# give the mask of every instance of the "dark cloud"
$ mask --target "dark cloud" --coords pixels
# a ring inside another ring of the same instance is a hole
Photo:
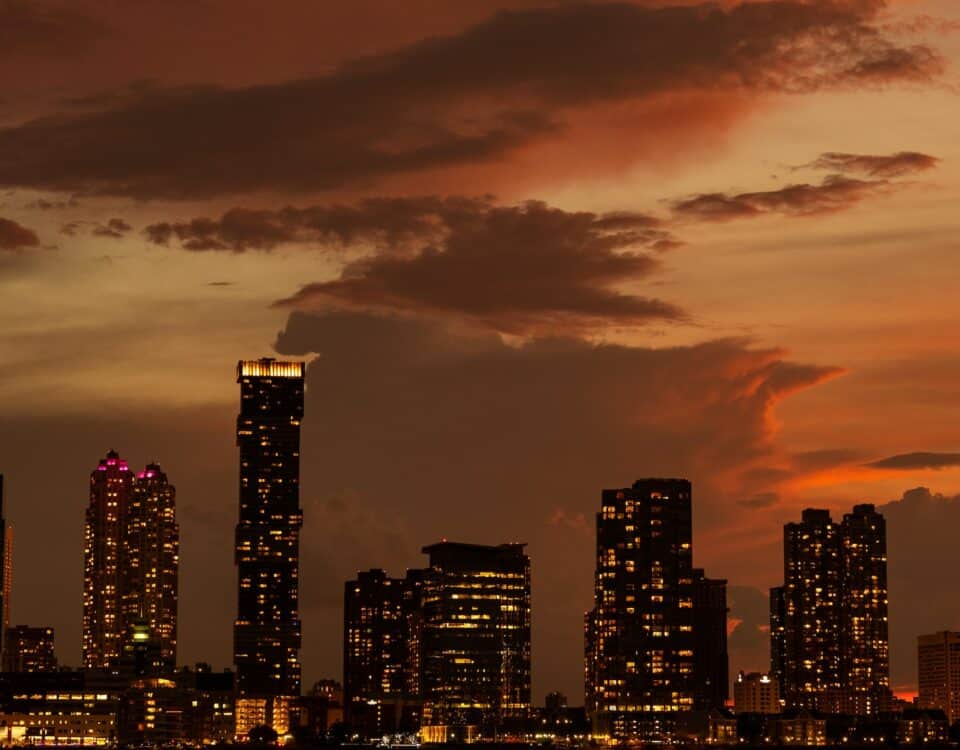
[[[897,455],[866,464],[869,468],[895,470],[936,470],[960,466],[960,453],[915,452]]]
[[[537,690],[561,689],[574,694],[582,688],[582,613],[592,598],[593,524],[601,488],[622,486],[646,475],[681,475],[694,481],[697,534],[696,563],[718,578],[726,574],[701,535],[735,521],[728,498],[740,493],[734,477],[743,466],[767,463],[776,449],[772,412],[785,397],[834,375],[836,370],[791,363],[778,351],[751,349],[741,342],[721,341],[690,347],[655,349],[594,345],[572,340],[535,340],[517,348],[505,345],[498,335],[471,333],[433,322],[352,314],[309,315],[293,312],[275,344],[282,356],[317,354],[307,371],[308,400],[303,439],[304,491],[313,498],[340,498],[361,510],[331,524],[336,529],[368,519],[385,546],[358,541],[365,554],[344,553],[352,566],[381,565],[399,572],[423,561],[412,550],[441,537],[491,543],[513,540],[530,542],[536,604],[534,648],[538,654]],[[339,643],[338,609],[330,595],[324,629],[312,631],[312,642]],[[304,540],[305,547],[334,543],[339,531],[323,531],[322,523]],[[316,552],[330,561],[316,566],[331,571],[336,552]],[[303,580],[314,586],[314,566],[304,566]],[[336,669],[336,653],[327,648],[329,669]],[[765,564],[777,565],[775,550]]]
[[[44,198],[40,198],[27,204],[25,207],[38,210],[62,210],[70,208],[74,208],[80,205],[78,200],[74,197],[63,200],[52,200]]]
[[[855,173],[877,178],[894,178],[935,168],[940,160],[933,156],[917,152],[901,152],[890,155],[864,155],[834,152],[829,152],[823,154],[809,166],[827,170],[836,173]]]
[[[0,251],[6,251],[15,252],[30,248],[39,247],[39,238],[35,232],[13,220],[0,217]]]
[[[739,501],[739,504],[744,507],[758,509],[771,507],[779,502],[780,498],[777,492],[768,491],[755,494]]]
[[[99,223],[95,225],[92,231],[93,235],[98,237],[117,238],[121,238],[131,231],[132,227],[125,221],[119,218],[113,218],[105,223]]]
[[[217,287],[227,287],[235,285],[236,282],[228,281],[212,281],[207,283],[208,286]]]
[[[883,4],[880,0],[833,1],[770,0],[740,4],[652,7],[623,3],[568,5],[504,12],[451,36],[430,38],[394,51],[343,64],[327,76],[240,89],[148,87],[100,110],[39,119],[0,131],[0,180],[6,185],[176,198],[269,189],[297,191],[339,187],[432,168],[502,159],[517,148],[561,135],[575,113],[596,104],[650,101],[683,93],[726,102],[776,92],[930,79],[942,69],[938,55],[924,46],[899,47],[870,24]],[[700,109],[698,137],[715,130],[707,105]],[[647,155],[664,150],[659,142],[648,146]]]
[[[105,32],[102,24],[86,14],[75,11],[66,3],[53,3],[42,0],[0,0],[0,60],[17,55],[46,56],[70,56],[81,52]]]
[[[349,264],[337,280],[308,284],[290,298],[276,303],[285,307],[390,311],[461,316],[504,332],[520,334],[553,329],[570,331],[611,324],[636,325],[656,321],[677,321],[685,319],[684,313],[669,303],[620,291],[620,285],[647,278],[660,267],[657,259],[634,248],[654,245],[670,237],[645,215],[618,214],[614,216],[567,212],[532,201],[521,206],[497,207],[481,204],[458,204],[454,212],[439,211],[426,223],[436,239],[411,256],[388,250]]]
[[[336,244],[344,246],[364,242],[390,248],[416,242],[429,242],[442,239],[452,226],[482,215],[494,207],[490,198],[425,197],[421,198],[375,198],[363,200],[353,206],[335,205],[274,210],[235,208],[227,211],[217,219],[201,217],[187,222],[149,224],[144,233],[152,243],[167,245],[175,238],[183,248],[194,251],[225,250],[240,252],[248,250],[269,250],[286,243]],[[613,214],[597,218],[598,230],[650,229],[650,243],[669,238],[664,232],[652,232],[657,223],[655,219],[636,214]]]
[[[837,212],[851,207],[866,199],[886,192],[893,187],[888,181],[851,179],[840,174],[826,177],[821,184],[793,184],[776,190],[735,194],[715,193],[705,193],[674,202],[672,207],[676,217],[707,221],[720,222],[773,214],[801,217]]]

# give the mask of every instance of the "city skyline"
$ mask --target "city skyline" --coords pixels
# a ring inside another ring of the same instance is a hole
[[[411,0],[279,0],[269,3],[133,3],[116,0],[0,1],[0,357],[0,470],[5,476],[3,516],[16,531],[11,623],[54,628],[61,664],[81,664],[84,482],[105,452],[114,449],[136,470],[158,464],[175,487],[180,563],[176,649],[180,663],[232,664],[237,606],[237,360],[305,361],[298,511],[287,508],[286,544],[301,536],[296,601],[287,601],[285,660],[304,686],[341,670],[343,582],[372,567],[396,574],[422,564],[421,547],[444,538],[489,545],[523,541],[532,562],[532,699],[557,690],[580,703],[584,613],[594,605],[596,493],[646,477],[684,477],[697,491],[690,528],[705,581],[726,581],[730,675],[768,670],[769,589],[783,584],[782,527],[809,508],[829,511],[837,523],[854,506],[870,504],[887,520],[890,688],[904,696],[917,690],[916,636],[960,629],[952,552],[960,520],[960,380],[957,240],[960,5],[954,0]]]

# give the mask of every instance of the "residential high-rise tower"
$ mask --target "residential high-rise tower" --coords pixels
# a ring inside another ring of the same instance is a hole
[[[301,626],[298,607],[299,539],[303,518],[299,502],[300,430],[304,411],[304,363],[264,359],[238,362],[237,379],[242,393],[236,433],[240,461],[239,520],[236,529],[235,561],[238,569],[238,611],[234,629],[234,653],[240,697],[265,700],[264,711],[275,729],[283,726],[283,717],[270,719],[271,706],[283,704],[274,698],[299,696],[301,675],[298,656],[301,640]],[[260,717],[260,703],[238,704],[238,718],[243,711]]]
[[[124,565],[124,536],[127,508],[133,489],[134,477],[127,463],[112,449],[91,474],[89,498],[84,531],[84,581],[82,658],[84,667],[92,669],[107,668],[116,663],[122,653],[124,628],[121,613],[121,594],[125,587],[121,575]]]
[[[132,631],[134,623],[147,631],[159,650],[161,661],[171,673],[176,666],[177,639],[179,548],[179,530],[175,510],[176,490],[158,464],[152,463],[137,473],[127,508],[125,522],[123,586],[121,607],[125,634]]]
[[[586,617],[586,706],[595,732],[621,739],[659,739],[670,732],[676,713],[695,708],[694,572],[692,566],[691,482],[681,479],[643,479],[628,488],[602,491],[602,509],[597,515],[597,546],[594,608]]]

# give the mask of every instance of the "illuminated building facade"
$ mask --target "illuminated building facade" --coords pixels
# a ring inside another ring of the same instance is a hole
[[[47,627],[34,627],[19,625],[5,630],[3,661],[3,672],[36,672],[55,671],[57,667],[54,640],[54,629]]]
[[[602,509],[597,515],[597,548],[594,609],[586,615],[586,706],[595,733],[622,739],[658,739],[670,733],[676,713],[693,709],[695,697],[694,574],[692,566],[691,485],[684,479],[646,479],[637,481],[631,488],[602,491]]]
[[[960,632],[941,631],[936,633],[918,636],[918,707],[925,709],[940,709],[946,714],[950,726],[960,719]]]
[[[140,639],[155,642],[166,671],[171,673],[176,665],[177,637],[179,549],[179,529],[175,512],[176,490],[158,464],[151,463],[136,475],[125,518],[123,585],[121,607],[124,632],[133,637],[135,625]],[[143,625],[147,628],[147,637],[143,637]]]
[[[239,520],[236,529],[235,561],[238,569],[238,612],[234,628],[234,653],[240,698],[249,700],[238,704],[238,716],[259,713],[263,698],[268,720],[275,730],[286,725],[286,699],[300,696],[301,671],[298,656],[301,640],[301,626],[298,608],[299,537],[303,519],[299,499],[300,430],[304,409],[304,363],[263,359],[238,362],[237,379],[241,387],[241,405],[237,423],[237,441],[240,457]]]
[[[889,687],[885,521],[872,505],[858,505],[837,525],[826,510],[806,509],[800,522],[784,526],[784,587],[771,590],[771,661],[773,671],[781,676],[781,688],[787,708],[873,716],[889,707]]]
[[[407,580],[389,578],[384,570],[374,569],[358,573],[357,579],[345,583],[344,610],[344,679],[343,688],[347,718],[352,728],[366,736],[381,736],[386,733],[415,729],[410,714],[416,696],[407,692],[407,680],[410,667],[411,640],[408,634],[408,609],[415,603],[407,595]]]
[[[841,672],[844,682],[844,712],[857,715],[874,715],[890,708],[887,564],[885,519],[871,504],[854,506],[852,512],[844,515],[841,530],[842,597],[841,602]]]
[[[491,737],[513,722],[525,720],[530,716],[531,694],[531,656],[530,561],[521,543],[486,546],[443,541],[422,549],[429,557],[429,568],[424,572],[420,584],[420,693],[423,700],[422,733],[423,741],[466,740],[476,736]]]
[[[741,671],[734,682],[734,709],[737,714],[748,713],[771,715],[781,714],[782,709],[778,682],[769,675],[758,673],[745,673]]]
[[[121,575],[123,568],[123,540],[127,507],[133,491],[134,477],[127,463],[114,451],[110,451],[91,474],[89,500],[85,521],[84,542],[85,565],[84,571],[83,624],[82,658],[85,668],[107,668],[118,660],[122,652],[124,627],[121,615],[121,593],[124,587]]]
[[[707,578],[702,569],[694,569],[693,574],[693,620],[694,654],[693,676],[694,692],[694,707],[698,709],[723,709],[729,696],[729,683],[727,641],[727,580]]]

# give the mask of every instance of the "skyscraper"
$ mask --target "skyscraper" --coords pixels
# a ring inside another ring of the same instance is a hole
[[[423,548],[429,556],[429,568],[424,572],[420,590],[421,617],[420,648],[420,682],[423,705],[423,741],[466,740],[476,732],[485,737],[495,736],[506,723],[528,718],[531,700],[531,654],[530,561],[521,543],[487,546],[443,541]]]
[[[951,725],[960,719],[960,632],[941,631],[936,633],[918,636],[918,703],[921,708],[930,708],[943,710]]]
[[[412,666],[411,651],[417,644],[409,637],[408,610],[414,602],[407,595],[407,580],[388,577],[384,570],[375,569],[359,573],[356,579],[345,583],[344,610],[344,673],[343,691],[347,722],[356,730],[367,736],[381,736],[386,733],[416,728],[411,720],[410,710],[417,691],[410,693],[407,689],[407,675]]]
[[[179,527],[176,520],[175,505],[176,490],[158,464],[152,462],[136,475],[124,522],[124,561],[121,609],[125,637],[132,638],[134,623],[138,626],[137,633],[147,632],[151,641],[156,643],[162,663],[171,673],[176,666],[177,640],[179,550]]]
[[[298,599],[299,538],[303,515],[299,503],[300,430],[304,409],[304,362],[282,362],[267,358],[237,363],[237,381],[241,387],[241,403],[236,432],[240,460],[239,519],[236,529],[235,561],[238,569],[238,612],[234,628],[234,659],[237,669],[238,686],[241,697],[264,700],[264,710],[270,715],[271,706],[285,703],[274,698],[299,696],[301,675],[298,655],[301,639]],[[238,705],[238,718],[242,712],[260,716],[259,704]],[[284,720],[267,717],[276,730]]]
[[[124,589],[121,573],[124,565],[124,536],[127,507],[133,490],[134,477],[127,463],[112,449],[91,474],[89,500],[86,516],[84,535],[85,564],[84,569],[83,625],[82,657],[85,668],[107,668],[116,662],[122,653],[124,626],[121,616],[121,593]]]
[[[887,709],[890,694],[889,683],[888,593],[885,519],[871,504],[854,506],[852,512],[844,515],[841,530],[842,595],[841,606],[842,619],[841,634],[841,674],[846,682],[844,689],[844,712],[859,715],[872,715]]]
[[[826,510],[805,509],[801,522],[784,526],[784,587],[771,590],[771,662],[774,673],[781,669],[783,697],[788,708],[808,709],[831,713],[875,714],[885,708],[889,695],[885,526],[882,516],[870,505],[859,505],[837,525]]]
[[[692,564],[691,484],[684,479],[644,479],[625,489],[602,491],[602,509],[597,515],[597,547],[594,608],[586,617],[586,703],[594,731],[620,739],[659,739],[670,732],[676,712],[693,709],[695,696],[694,579]]]

